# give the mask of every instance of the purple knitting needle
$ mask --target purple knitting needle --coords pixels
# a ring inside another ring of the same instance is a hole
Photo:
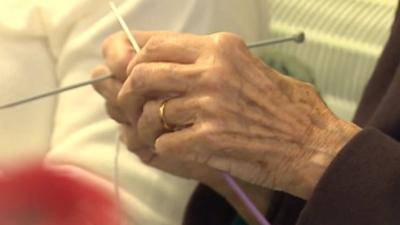
[[[225,173],[221,174],[228,185],[235,193],[240,199],[241,201],[252,215],[256,218],[257,222],[261,225],[272,225],[268,221],[249,198],[246,194],[237,183],[229,174]]]

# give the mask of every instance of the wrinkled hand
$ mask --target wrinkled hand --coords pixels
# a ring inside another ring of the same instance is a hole
[[[93,76],[96,77],[112,73],[115,78],[98,83],[94,85],[95,89],[106,99],[106,108],[109,115],[115,120],[121,124],[122,130],[122,138],[130,150],[140,157],[143,162],[156,166],[174,173],[181,176],[192,178],[195,176],[189,173],[193,170],[188,169],[188,166],[192,167],[192,163],[186,163],[180,160],[178,164],[176,158],[164,154],[163,160],[159,160],[160,156],[155,153],[154,144],[156,139],[165,132],[159,116],[159,107],[164,98],[150,98],[136,99],[142,103],[135,113],[126,108],[131,106],[129,102],[122,103],[122,101],[130,101],[121,96],[128,86],[138,92],[140,88],[131,87],[130,82],[136,83],[127,72],[128,63],[132,60],[135,55],[126,36],[122,33],[116,33],[108,38],[104,43],[103,54],[106,61],[106,65],[101,65],[94,70]],[[159,33],[140,32],[135,34],[135,36],[141,46],[145,45],[151,38]],[[163,36],[176,34],[162,32]],[[146,51],[146,46],[142,51]],[[147,75],[147,72],[142,73]]]
[[[125,109],[126,106],[130,105],[129,100],[124,97],[123,93],[129,85],[129,90],[138,91],[142,91],[140,87],[132,87],[136,85],[133,76],[131,79],[132,68],[127,69],[129,63],[135,55],[129,42],[124,34],[121,32],[111,36],[104,42],[103,49],[103,55],[106,61],[106,65],[100,65],[93,72],[93,76],[96,77],[108,74],[113,74],[114,78],[94,85],[95,89],[106,99],[106,106],[108,114],[115,120],[121,124],[122,132],[122,138],[130,150],[138,156],[144,162],[149,165],[176,175],[187,178],[195,179],[209,186],[226,198],[247,221],[251,224],[256,224],[256,220],[252,217],[236,195],[226,184],[221,175],[221,171],[208,167],[196,162],[188,162],[167,154],[159,155],[155,153],[155,140],[166,131],[163,127],[159,115],[159,107],[165,96],[156,97],[147,96],[140,97],[136,100],[143,106],[137,108],[136,114],[130,112],[131,109]],[[266,212],[271,190],[239,180],[238,181],[240,185],[262,212]],[[168,33],[137,32],[135,36],[141,46],[145,46],[141,52],[135,59],[139,59],[144,52],[151,53],[154,42],[154,38],[158,37],[160,41],[167,36],[173,38],[178,34]],[[167,72],[168,63],[162,64],[153,64],[156,66],[154,71]],[[146,76],[151,71],[137,71],[134,73]],[[143,69],[151,69],[152,64],[143,64]],[[157,79],[155,76],[149,75],[148,79]],[[178,94],[177,92],[170,95]]]
[[[303,198],[308,198],[328,165],[340,150],[360,129],[354,125],[338,119],[331,113],[312,86],[282,75],[268,67],[250,53],[241,39],[234,35],[225,33],[202,36],[159,32],[161,33],[141,33],[136,35],[144,48],[133,58],[130,54],[115,55],[115,49],[128,46],[127,40],[124,46],[105,45],[108,66],[117,77],[111,84],[97,86],[97,90],[107,98],[108,111],[112,118],[124,124],[125,141],[130,150],[140,155],[145,162],[155,154],[148,150],[153,149],[157,155],[201,164],[227,172],[247,182],[278,190],[282,190]],[[181,129],[170,131],[163,128],[159,114],[159,107],[162,101],[169,98],[165,106],[165,118],[167,122]]]

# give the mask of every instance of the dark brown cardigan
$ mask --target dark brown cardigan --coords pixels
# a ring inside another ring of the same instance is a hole
[[[374,73],[367,86],[355,117],[354,122],[365,129],[349,142],[330,165],[307,203],[302,200],[283,193],[275,193],[272,202],[272,206],[267,215],[268,219],[275,225],[400,225],[400,17],[398,8],[389,40],[375,69]],[[210,189],[200,184],[192,198],[188,206],[184,225],[227,225],[231,222],[235,212],[223,199]]]

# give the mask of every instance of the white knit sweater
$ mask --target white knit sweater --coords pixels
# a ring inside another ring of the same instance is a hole
[[[70,84],[89,79],[91,69],[102,61],[100,54],[100,45],[106,36],[120,29],[106,1],[94,0],[59,0],[55,1],[35,0],[12,0],[0,2],[0,104]],[[34,102],[11,109],[0,111],[0,170],[4,172],[33,157],[45,157],[49,163],[62,167],[75,175],[95,180],[101,186],[112,192],[112,171],[117,125],[107,117],[103,108],[103,100],[89,86],[57,96]],[[263,37],[267,28],[266,6],[262,0],[131,0],[118,3],[120,10],[131,27],[137,30],[169,30],[199,33],[207,33],[219,31],[231,31],[240,34],[249,42]],[[178,178],[148,167],[139,162],[135,156],[124,150],[121,155],[120,176],[124,208],[131,225],[173,225],[180,224],[185,206],[196,182]]]

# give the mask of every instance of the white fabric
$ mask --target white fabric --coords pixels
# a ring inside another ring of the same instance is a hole
[[[102,61],[100,53],[100,44],[106,36],[120,29],[105,0],[47,0],[3,0],[0,4],[0,104],[70,84],[89,79],[91,69]],[[0,111],[0,170],[5,171],[15,166],[21,165],[24,160],[34,157],[47,157],[48,162],[71,170],[78,176],[87,177],[89,173],[102,186],[112,191],[112,171],[117,125],[105,115],[103,101],[89,86],[77,90],[10,109]],[[209,33],[219,31],[230,31],[240,34],[249,42],[265,37],[267,26],[266,6],[263,0],[131,0],[117,3],[129,26],[137,30],[169,30],[199,33]],[[124,150],[121,155],[120,175],[124,208],[131,224],[142,225],[173,225],[180,224],[185,206],[196,183],[169,175],[146,166],[139,162],[136,157]]]

